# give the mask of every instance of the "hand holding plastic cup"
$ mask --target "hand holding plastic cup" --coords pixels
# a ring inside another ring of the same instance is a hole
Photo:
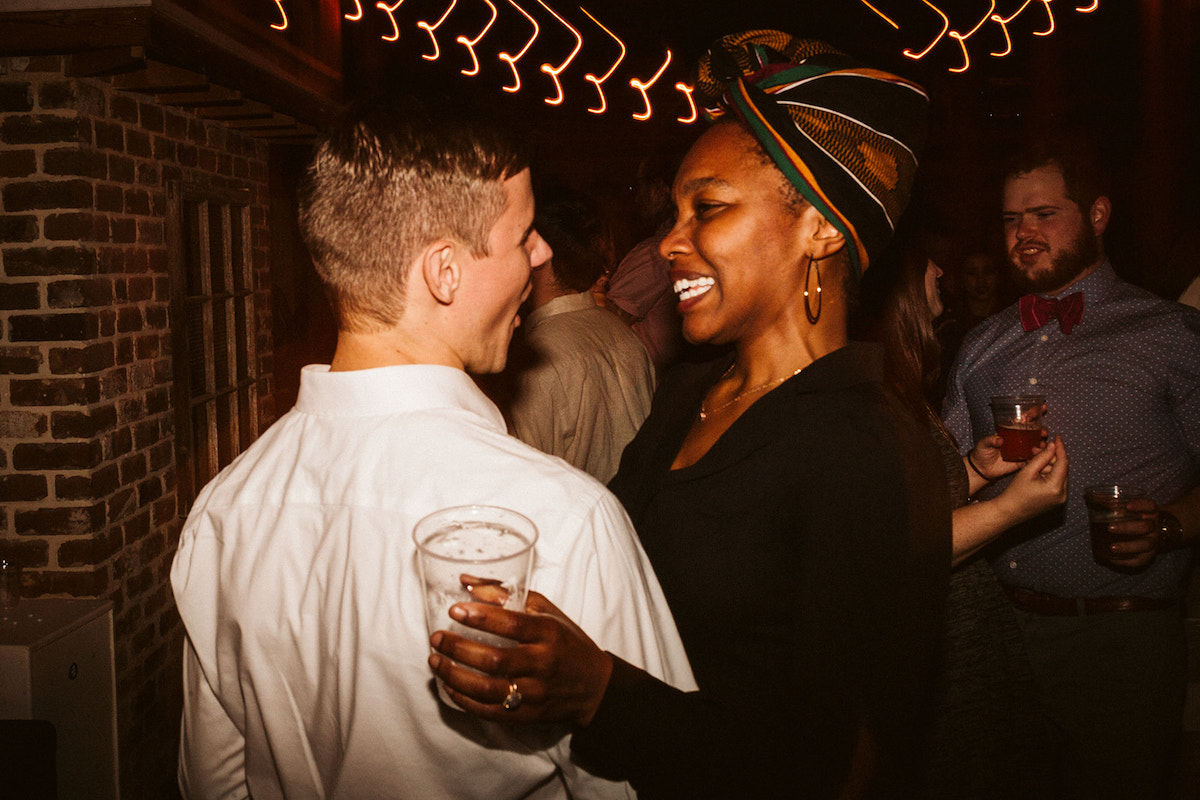
[[[443,509],[427,516],[416,525],[413,535],[418,551],[418,563],[424,590],[424,603],[428,633],[447,630],[478,642],[500,647],[511,646],[514,642],[499,636],[470,628],[452,620],[447,613],[450,606],[460,602],[484,602],[518,611],[524,611],[537,531],[533,522],[517,512],[494,506],[471,505]],[[439,679],[438,690],[443,701],[454,707],[446,695]]]
[[[1001,457],[1005,462],[1019,462],[1028,461],[1033,455],[1034,448],[1042,444],[1043,438],[1043,427],[1041,419],[1045,410],[1046,400],[1045,395],[1016,395],[990,398],[996,432],[1002,438]]]
[[[1114,543],[1146,537],[1150,531],[1146,526],[1132,526],[1120,524],[1152,519],[1155,515],[1138,508],[1130,508],[1131,505],[1154,507],[1142,490],[1128,485],[1100,485],[1086,488],[1084,492],[1084,500],[1088,511],[1093,558],[1098,562],[1109,566],[1122,566],[1121,561],[1130,559],[1113,552]]]

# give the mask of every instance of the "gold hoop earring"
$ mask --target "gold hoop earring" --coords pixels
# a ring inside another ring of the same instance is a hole
[[[822,303],[821,290],[821,280],[818,259],[810,259],[806,272],[805,286],[804,291],[804,301],[806,316],[809,322],[814,325],[818,322],[821,312]],[[811,308],[809,287],[811,283],[811,274],[815,267],[816,273],[816,312],[814,313]]]

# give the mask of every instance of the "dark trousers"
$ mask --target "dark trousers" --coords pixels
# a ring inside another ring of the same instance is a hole
[[[1176,607],[1168,610],[1108,613],[1079,617],[1042,616],[1019,611],[1040,707],[1055,732],[1055,757],[1059,797],[1093,800],[1146,800],[1165,797],[1179,744],[1187,678],[1186,641],[1180,611]]]

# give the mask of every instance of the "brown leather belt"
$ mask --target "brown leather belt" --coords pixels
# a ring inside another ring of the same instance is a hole
[[[1010,599],[1017,608],[1035,614],[1050,616],[1084,616],[1094,614],[1163,610],[1181,606],[1181,598],[1150,598],[1135,596],[1111,596],[1092,598],[1069,598],[1033,591],[1004,584],[1003,588]]]

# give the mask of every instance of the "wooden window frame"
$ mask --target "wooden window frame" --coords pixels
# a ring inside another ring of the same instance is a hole
[[[187,513],[203,485],[254,441],[260,433],[258,406],[262,376],[259,370],[251,225],[251,198],[248,191],[226,190],[174,181],[168,187],[167,238],[171,287],[170,312],[173,348],[173,393],[178,501],[181,515]]]

